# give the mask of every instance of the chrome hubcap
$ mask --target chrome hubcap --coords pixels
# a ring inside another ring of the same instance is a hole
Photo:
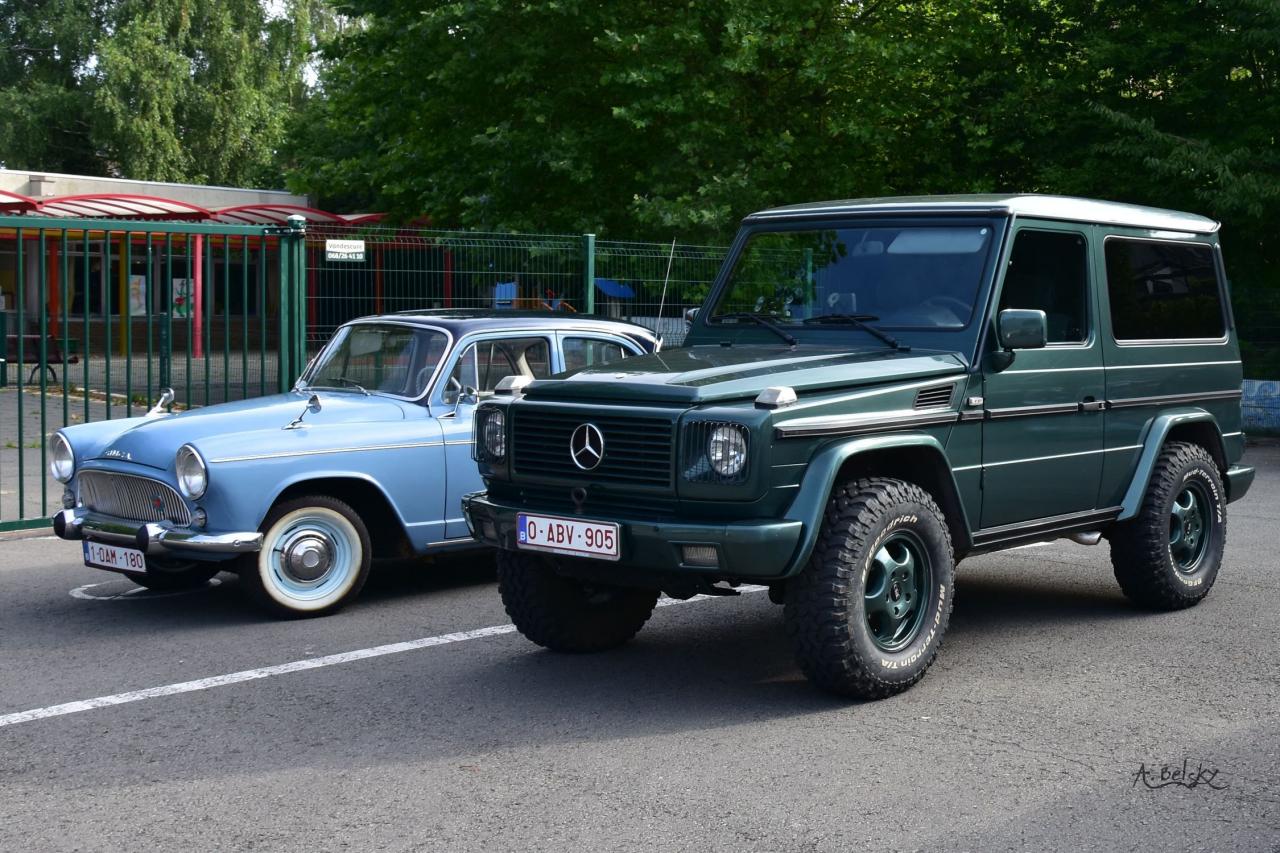
[[[333,547],[327,538],[321,533],[307,531],[296,536],[283,547],[283,562],[285,570],[294,578],[303,582],[313,582],[321,578],[333,566]]]

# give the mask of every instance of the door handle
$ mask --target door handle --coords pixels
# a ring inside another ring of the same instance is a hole
[[[1092,412],[1103,411],[1106,407],[1105,401],[1097,400],[1092,397],[1088,397],[1079,403],[1079,410],[1082,412]]]

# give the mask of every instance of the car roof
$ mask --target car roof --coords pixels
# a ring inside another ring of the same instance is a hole
[[[475,331],[506,330],[578,330],[616,333],[653,340],[656,336],[652,330],[642,325],[623,321],[603,319],[569,313],[542,311],[455,309],[436,309],[432,310],[415,310],[357,318],[354,322],[371,322],[391,320],[447,329],[456,337]]]
[[[909,196],[839,200],[785,206],[756,212],[745,218],[744,223],[785,219],[802,219],[855,214],[874,214],[985,213],[1198,233],[1215,233],[1220,225],[1213,219],[1189,213],[1117,202],[1063,196],[1036,194],[962,194],[957,195]]]

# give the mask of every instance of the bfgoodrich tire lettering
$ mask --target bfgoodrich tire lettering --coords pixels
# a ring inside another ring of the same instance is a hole
[[[1165,446],[1157,460],[1140,510],[1134,518],[1115,526],[1108,535],[1114,572],[1124,594],[1142,606],[1159,610],[1176,610],[1194,605],[1206,596],[1217,578],[1226,539],[1226,517],[1225,494],[1218,467],[1210,454],[1200,445],[1173,441]]]
[[[619,646],[630,640],[648,620],[656,604],[659,591],[587,583],[558,574],[554,567],[554,559],[523,552],[498,551],[496,560],[499,590],[506,610],[519,632],[536,644],[559,652],[595,652]]]
[[[313,495],[292,500],[273,507],[262,526],[264,537],[262,550],[257,555],[246,555],[241,570],[241,579],[251,595],[261,606],[276,614],[296,616],[318,616],[334,612],[356,596],[367,580],[371,559],[370,539],[366,526],[355,511],[345,503],[329,496]]]
[[[928,493],[914,484],[895,479],[871,478],[845,482],[836,488],[830,500],[809,565],[786,586],[785,623],[799,665],[806,676],[822,688],[840,695],[869,699],[881,698],[903,691],[922,678],[938,652],[949,621],[954,594],[954,557],[950,538],[941,511]]]

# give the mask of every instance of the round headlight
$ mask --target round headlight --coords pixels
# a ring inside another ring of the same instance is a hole
[[[185,497],[192,500],[198,499],[205,493],[208,483],[208,477],[207,468],[204,461],[196,449],[189,444],[181,447],[176,455],[175,466],[179,488]]]
[[[52,457],[49,463],[50,473],[57,482],[66,483],[70,481],[74,473],[75,467],[74,453],[68,441],[61,432],[55,433],[52,450]]]
[[[494,409],[485,413],[482,428],[482,439],[485,452],[490,460],[499,461],[505,458],[506,447],[505,416],[501,410]]]
[[[746,438],[741,428],[734,426],[718,426],[712,432],[709,439],[707,453],[710,464],[716,473],[724,477],[733,477],[740,473],[746,464],[747,452]]]

